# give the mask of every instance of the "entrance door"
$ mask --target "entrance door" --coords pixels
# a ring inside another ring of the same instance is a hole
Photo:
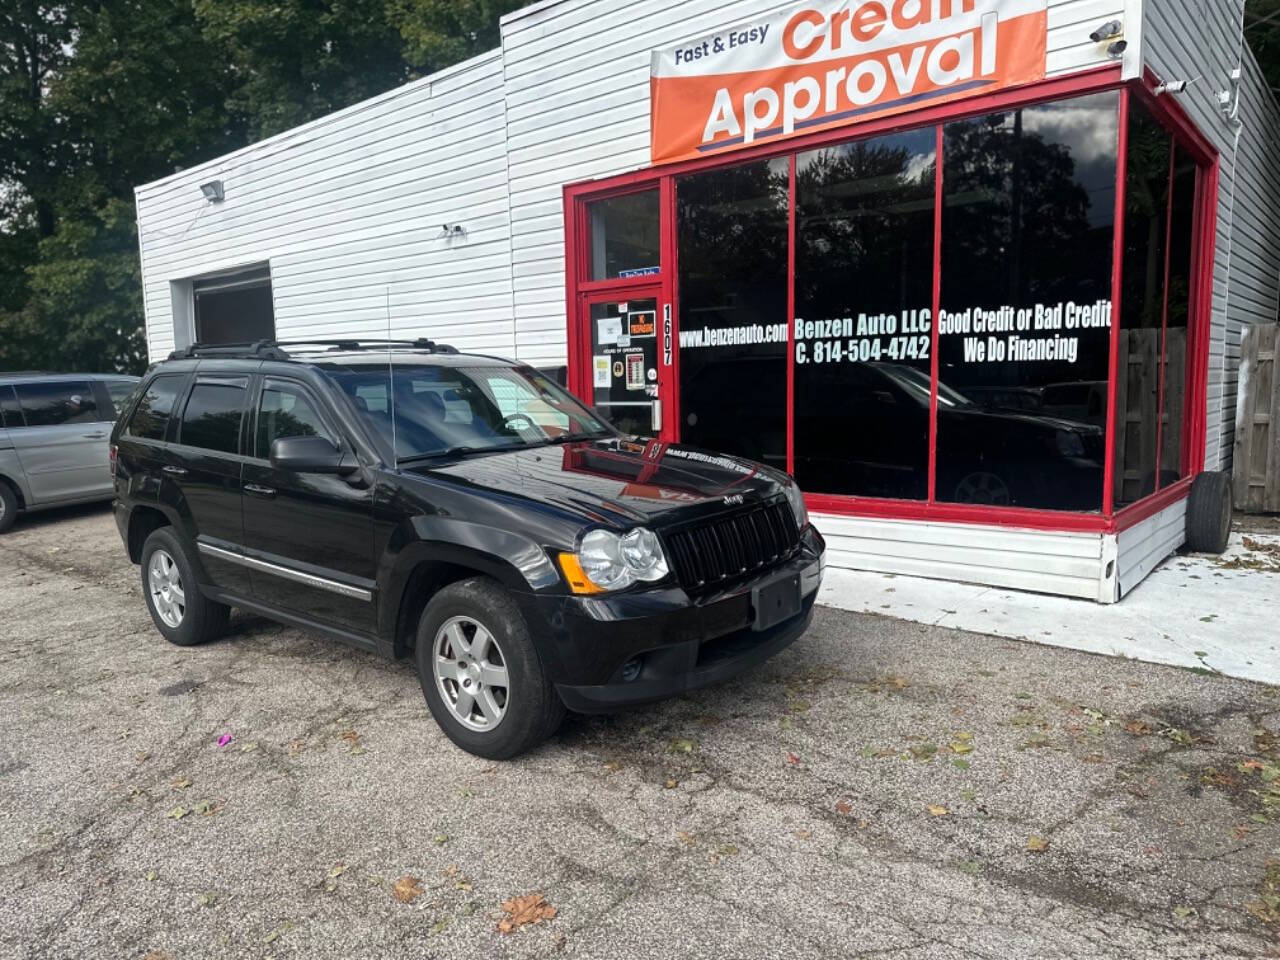
[[[624,295],[613,293],[584,298],[582,302],[582,321],[589,328],[590,362],[588,370],[590,402],[603,417],[624,433],[658,438],[664,425],[664,403],[669,359],[664,360],[660,288],[655,286],[631,289]]]

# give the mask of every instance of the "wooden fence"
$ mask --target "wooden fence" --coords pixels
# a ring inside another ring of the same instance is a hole
[[[1186,329],[1170,327],[1167,332],[1164,378],[1164,405],[1160,411],[1160,328],[1145,328],[1122,331],[1119,341],[1117,369],[1117,414],[1112,440],[1115,452],[1114,495],[1116,504],[1128,504],[1156,490],[1157,421],[1160,425],[1160,481],[1162,487],[1179,479],[1183,401],[1186,370]]]
[[[1242,336],[1240,373],[1238,386],[1236,427],[1233,454],[1234,503],[1237,509],[1246,512],[1280,512],[1280,426],[1280,370],[1277,366],[1277,354],[1280,349],[1280,324],[1247,326]]]

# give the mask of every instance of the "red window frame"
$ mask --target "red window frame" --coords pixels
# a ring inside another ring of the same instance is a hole
[[[1112,305],[1103,504],[1099,513],[944,503],[936,500],[938,324],[932,326],[932,381],[929,426],[929,484],[927,501],[909,501],[855,496],[806,493],[808,507],[826,513],[879,518],[974,523],[1066,532],[1117,532],[1142,521],[1187,495],[1194,476],[1204,469],[1209,339],[1219,168],[1218,153],[1174,97],[1153,94],[1158,79],[1149,70],[1141,81],[1123,81],[1120,66],[1107,66],[1017,88],[833,130],[826,130],[716,156],[652,167],[601,180],[570,184],[563,189],[570,389],[581,397],[590,397],[589,344],[580,315],[586,295],[625,294],[631,289],[661,285],[662,307],[671,306],[673,361],[662,377],[671,387],[665,392],[663,441],[679,441],[679,366],[675,178],[685,174],[789,155],[789,255],[787,401],[787,463],[794,468],[794,364],[795,186],[796,155],[809,149],[906,129],[936,126],[940,158],[944,122],[1093,93],[1119,91],[1119,130],[1113,250]],[[1128,108],[1134,96],[1172,133],[1174,142],[1198,163],[1195,232],[1193,240],[1182,460],[1183,479],[1117,511],[1114,506],[1114,452],[1110,438],[1115,415],[1124,220]],[[656,187],[660,190],[660,275],[599,281],[589,280],[589,202]],[[942,223],[942,175],[940,163],[935,189],[933,318],[939,314]]]

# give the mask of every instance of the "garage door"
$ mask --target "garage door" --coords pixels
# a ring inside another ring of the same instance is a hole
[[[203,343],[233,343],[275,339],[275,331],[271,281],[269,267],[263,266],[230,274],[193,281],[196,339]]]

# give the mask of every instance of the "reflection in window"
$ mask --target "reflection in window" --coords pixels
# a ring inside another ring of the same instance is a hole
[[[1197,165],[1176,147],[1171,134],[1160,125],[1137,98],[1131,98],[1129,111],[1124,249],[1116,408],[1114,501],[1120,508],[1180,479],[1191,269],[1191,250]]]
[[[320,417],[300,388],[287,384],[268,381],[262,392],[257,421],[256,457],[268,460],[274,440],[282,438],[314,436],[326,436],[327,432]]]
[[[218,383],[206,382],[197,384],[193,387],[182,416],[178,443],[207,450],[231,454],[238,453],[240,431],[247,387],[242,383]]]
[[[135,437],[158,440],[164,440],[167,427],[179,389],[183,382],[183,376],[159,376],[152,380],[135,408],[128,426],[128,434]]]
[[[1101,509],[1109,347],[1111,264],[1116,169],[1118,93],[1103,93],[944,125],[944,193],[939,362],[941,391],[947,387],[954,399],[939,403],[936,492],[938,501],[1051,509],[1095,511]]]
[[[659,195],[657,188],[595,201],[589,204],[591,257],[590,280],[601,280],[636,275],[657,274],[660,262]]]
[[[17,382],[15,389],[28,427],[51,426],[91,423],[104,419],[99,413],[92,385],[87,381],[57,381],[47,382]]]
[[[916,499],[927,497],[930,379],[930,315],[932,298],[936,134],[933,127],[804,153],[797,158],[795,422],[795,474],[803,489],[815,492]]]
[[[747,457],[786,469],[786,390],[789,170],[787,159],[753,162],[679,178],[676,183],[680,314],[680,425],[682,442]]]

